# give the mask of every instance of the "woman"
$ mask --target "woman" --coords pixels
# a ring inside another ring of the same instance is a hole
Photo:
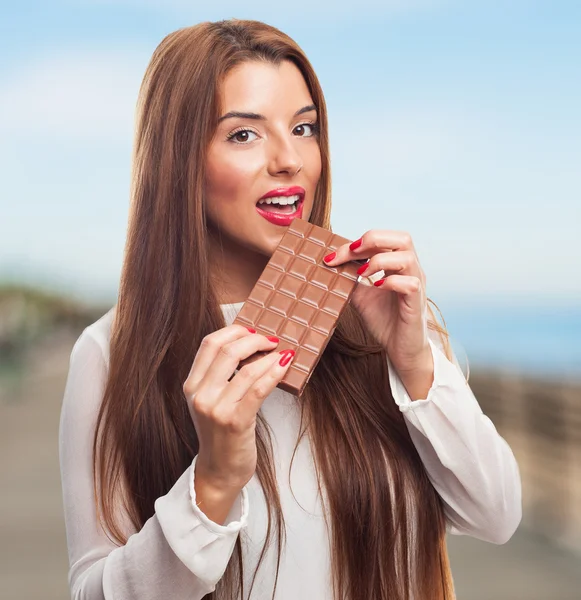
[[[301,49],[282,32],[258,22],[236,20],[192,26],[168,35],[156,50],[144,78],[139,100],[129,232],[117,306],[83,332],[72,351],[59,432],[72,598],[95,599],[303,598],[316,599],[449,599],[455,596],[444,542],[447,530],[502,544],[511,537],[521,518],[520,480],[514,456],[477,403],[425,298],[425,279],[409,234],[382,229],[372,230],[326,259],[330,266],[368,257],[365,277],[384,270],[384,278],[372,285],[361,279],[305,391],[298,399],[276,387],[291,363],[293,354],[276,352],[277,342],[232,323],[287,227],[278,222],[297,216],[330,230],[330,178],[326,108],[319,82]],[[239,361],[259,350],[269,351],[264,357],[234,374]],[[291,208],[262,202],[272,195],[292,201]]]

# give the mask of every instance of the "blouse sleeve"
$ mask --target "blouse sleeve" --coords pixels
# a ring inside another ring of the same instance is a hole
[[[118,600],[199,599],[213,590],[223,575],[234,548],[238,533],[247,523],[249,505],[246,487],[241,491],[223,526],[213,522],[195,505],[194,478],[196,457],[167,494],[155,500],[155,513],[137,533],[127,525],[128,541],[123,547],[116,545],[104,534],[97,521],[93,487],[92,445],[98,410],[102,399],[107,373],[107,367],[99,342],[85,329],[72,349],[60,420],[59,448],[64,510],[69,559],[69,583],[72,599],[87,600]],[[122,523],[128,523],[127,515],[120,515]]]
[[[520,474],[516,460],[508,444],[498,433],[490,419],[484,415],[454,355],[451,362],[443,352],[439,334],[430,331],[430,345],[434,361],[434,380],[426,398],[412,401],[398,375],[388,359],[391,392],[403,415],[412,440],[424,465],[429,478],[443,501],[449,532],[456,534],[467,534],[485,541],[501,544],[509,540],[520,523],[522,512],[522,498]]]

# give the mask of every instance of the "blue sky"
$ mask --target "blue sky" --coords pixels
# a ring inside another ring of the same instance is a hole
[[[0,278],[40,282],[90,299],[115,299],[126,233],[134,107],[142,77],[154,48],[168,32],[201,21],[232,17],[260,19],[277,26],[295,38],[309,56],[322,82],[329,108],[334,197],[332,223],[335,231],[354,240],[370,228],[401,229],[411,232],[428,280],[428,294],[436,300],[475,300],[497,304],[579,304],[581,290],[581,3],[554,1],[365,0],[342,2],[296,0],[287,4],[255,0],[204,3],[181,0],[91,0],[40,2],[3,2],[0,14]]]

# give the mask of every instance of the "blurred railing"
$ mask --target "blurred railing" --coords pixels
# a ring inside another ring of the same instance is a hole
[[[105,306],[87,306],[73,299],[66,298],[61,295],[22,285],[0,284],[0,404],[14,401],[31,365],[34,361],[34,355],[39,345],[50,340],[57,345],[62,338],[68,343],[71,335],[78,336],[84,328],[102,316],[111,307]],[[46,356],[45,352],[40,359]]]
[[[493,422],[499,432],[511,446],[519,464],[523,486],[523,525],[555,542],[581,554],[581,381],[564,381],[543,379],[495,372],[471,371],[469,383],[484,412]]]

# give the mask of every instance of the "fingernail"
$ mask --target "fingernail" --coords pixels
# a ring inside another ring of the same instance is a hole
[[[256,330],[250,327],[246,327],[247,330],[251,333],[256,333]]]
[[[369,265],[369,263],[367,263],[363,265],[357,270],[357,274],[359,275],[361,275],[365,272]]]
[[[326,256],[325,256],[323,260],[326,262],[329,262],[335,258],[336,254],[336,252],[333,252]]]
[[[279,362],[280,366],[286,366],[295,354],[295,350],[288,349],[280,352],[281,355],[283,355],[280,361]]]
[[[280,341],[278,337],[272,336],[267,336],[267,338],[269,341],[278,343]]]
[[[351,249],[349,250],[354,250],[361,246],[362,240],[362,238],[359,238],[359,239],[351,243],[349,247]]]
[[[382,285],[385,280],[385,278],[379,280],[375,282],[374,281],[374,286],[378,286]]]

